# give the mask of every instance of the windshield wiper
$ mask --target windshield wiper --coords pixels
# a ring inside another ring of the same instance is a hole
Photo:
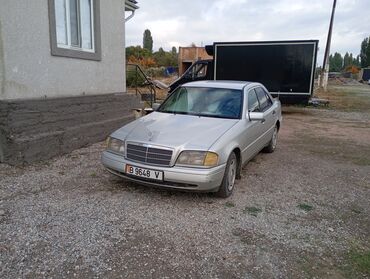
[[[208,114],[200,114],[197,116],[202,117],[200,116],[205,117],[219,118],[228,119],[239,119],[239,117],[235,116],[218,115]]]
[[[178,111],[174,111],[162,110],[157,112],[170,113],[175,115],[178,114],[190,114],[188,112]]]

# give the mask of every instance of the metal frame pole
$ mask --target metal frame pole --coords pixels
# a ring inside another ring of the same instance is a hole
[[[330,49],[332,33],[333,24],[335,11],[336,5],[337,0],[334,0],[333,3],[332,11],[331,16],[329,28],[327,40],[325,51],[324,59],[323,64],[323,73],[321,79],[321,87],[325,90],[323,91],[327,91],[328,76],[329,68],[329,61]]]

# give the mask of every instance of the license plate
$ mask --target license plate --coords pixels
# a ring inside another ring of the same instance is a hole
[[[126,165],[126,173],[131,175],[145,178],[150,179],[163,181],[163,172],[161,171],[154,170],[138,167],[130,165]]]

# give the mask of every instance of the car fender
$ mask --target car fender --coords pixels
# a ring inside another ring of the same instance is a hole
[[[209,151],[217,153],[219,156],[219,165],[226,164],[227,161],[229,157],[233,150],[238,149],[240,150],[240,148],[237,142],[235,141],[231,141],[233,142],[230,142],[225,146],[218,145],[217,142],[209,149]],[[238,156],[241,154],[237,154]]]

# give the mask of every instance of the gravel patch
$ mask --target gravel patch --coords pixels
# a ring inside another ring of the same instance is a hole
[[[303,139],[308,131],[321,131],[326,122],[310,121],[319,118],[339,120],[336,125],[345,131],[356,125],[361,128],[364,137],[369,136],[369,129],[364,128],[361,115],[318,110],[296,109],[285,114],[276,152],[269,154],[260,154],[242,169],[242,179],[237,182],[234,194],[229,199],[220,199],[211,194],[199,194],[151,188],[127,182],[106,172],[100,163],[100,156],[104,143],[99,143],[42,163],[19,167],[0,165],[0,278],[33,277],[44,277],[71,278],[75,277],[162,278],[367,278],[369,274],[358,272],[347,256],[351,250],[369,251],[370,247],[370,166],[345,159],[346,150],[341,146],[337,153],[312,152],[317,142]],[[314,137],[324,140],[326,136],[325,132],[317,132]],[[344,138],[343,141],[353,142],[357,140]],[[352,120],[350,127],[344,121]],[[364,145],[360,138],[357,143]]]

